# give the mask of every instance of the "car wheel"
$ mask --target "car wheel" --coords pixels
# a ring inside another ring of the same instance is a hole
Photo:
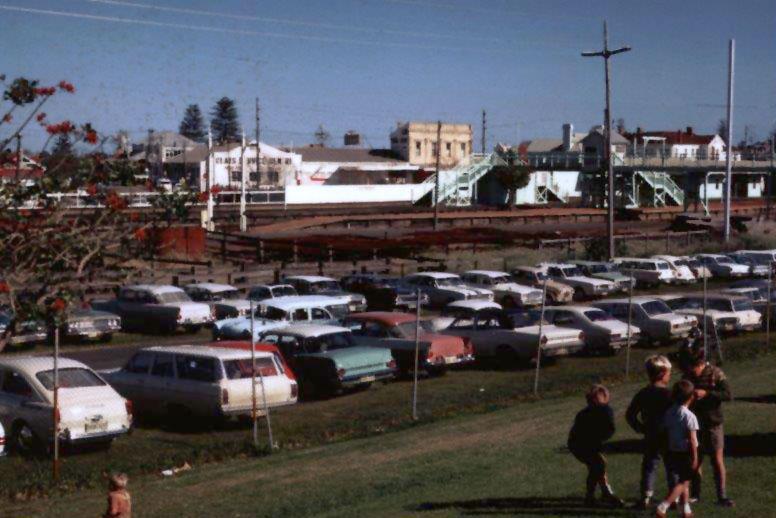
[[[517,305],[514,300],[511,296],[506,296],[502,298],[501,304],[504,309],[509,309],[513,308]]]
[[[14,451],[23,455],[28,455],[42,453],[44,445],[27,423],[21,422],[15,425],[11,434],[11,447]]]
[[[581,301],[585,300],[585,294],[583,290],[578,287],[574,289],[574,293],[573,298],[576,301]]]

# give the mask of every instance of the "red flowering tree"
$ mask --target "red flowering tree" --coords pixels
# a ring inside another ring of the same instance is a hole
[[[90,123],[76,123],[70,120],[50,121],[42,108],[56,97],[75,94],[75,86],[63,80],[54,86],[41,86],[37,81],[21,78],[8,82],[0,75],[0,83],[4,89],[0,113],[0,160],[5,174],[0,179],[0,305],[7,306],[19,318],[48,316],[52,318],[64,312],[86,283],[108,269],[126,272],[125,263],[143,252],[137,244],[137,236],[143,234],[145,226],[127,207],[126,199],[116,190],[131,183],[139,168],[126,160],[113,160],[101,151],[106,140]],[[18,136],[26,129],[34,128],[36,123],[47,136],[42,152],[54,138],[66,137],[89,151],[78,155],[58,156],[54,154],[43,162],[44,166],[23,164],[15,145]],[[71,201],[75,192],[88,197],[89,208],[75,208]],[[7,337],[0,337],[0,351],[5,345]]]

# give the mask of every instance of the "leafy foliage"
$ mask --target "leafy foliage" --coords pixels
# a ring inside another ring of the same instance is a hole
[[[492,173],[502,186],[508,193],[507,203],[510,210],[515,206],[516,200],[516,194],[518,190],[528,185],[531,175],[533,171],[530,167],[519,162],[518,158],[514,151],[510,150],[503,156],[507,164],[494,166]]]

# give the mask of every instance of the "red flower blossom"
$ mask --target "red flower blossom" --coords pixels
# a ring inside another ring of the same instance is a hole
[[[10,289],[7,283],[5,282],[0,281],[0,293],[7,293],[11,290]]]
[[[215,195],[219,194],[222,190],[222,188],[220,186],[216,185],[212,187],[211,186],[210,193],[214,195]]]
[[[45,119],[47,115],[45,112],[41,112],[36,116],[36,120],[40,123],[42,123]]]
[[[106,198],[105,202],[106,206],[114,210],[120,210],[126,208],[126,201],[119,196],[115,191],[111,191]]]
[[[53,135],[62,134],[66,134],[72,132],[75,128],[70,121],[64,121],[58,124],[51,124],[46,126],[46,130],[49,134]]]
[[[138,221],[139,219],[139,215],[137,212],[133,212],[129,214],[129,217],[130,221]]]
[[[49,96],[54,95],[55,91],[57,90],[53,87],[38,87],[33,90],[33,91],[35,95],[44,96]]]
[[[94,196],[97,192],[97,186],[94,184],[88,184],[86,188],[86,192],[91,196]]]
[[[209,198],[209,193],[207,192],[200,192],[197,197],[197,200],[202,203],[206,202]]]
[[[12,122],[13,119],[11,115],[10,114],[6,114],[2,119],[4,123],[8,123]]]
[[[134,236],[136,240],[140,241],[144,241],[148,238],[146,230],[147,229],[141,228],[134,230]]]
[[[93,131],[87,131],[84,137],[84,141],[90,144],[97,144],[98,140],[98,137],[97,132],[92,130]]]
[[[66,308],[67,304],[63,299],[59,298],[56,298],[52,303],[50,307],[53,311],[58,312],[62,312]]]
[[[70,83],[63,80],[58,83],[58,86],[60,89],[69,93],[74,93],[75,89],[73,85]]]

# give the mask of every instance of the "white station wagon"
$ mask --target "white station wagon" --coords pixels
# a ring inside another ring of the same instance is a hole
[[[227,284],[207,283],[198,283],[188,285],[183,288],[193,301],[208,304],[213,310],[216,319],[220,319],[248,315],[250,311],[250,301],[242,295],[236,287]]]
[[[619,267],[622,273],[632,276],[636,281],[637,285],[644,286],[651,286],[656,287],[662,284],[670,284],[676,281],[674,271],[666,260],[658,259],[626,258],[615,258],[614,261]]]
[[[673,340],[685,338],[689,335],[691,330],[698,325],[698,319],[693,316],[677,314],[663,301],[657,298],[648,296],[632,297],[631,324],[638,326],[641,331],[641,336],[649,342],[658,343],[667,343]],[[623,322],[628,322],[629,299],[611,299],[597,302],[593,304]]]
[[[19,452],[45,451],[53,440],[54,422],[54,374],[52,357],[15,357],[0,359],[0,421],[9,434],[9,446]],[[59,377],[58,403],[59,415],[59,437],[64,443],[73,444],[92,442],[109,443],[113,439],[128,432],[132,423],[132,404],[122,397],[101,377],[87,366],[72,359],[60,358],[58,363]]]
[[[462,280],[469,286],[491,290],[494,294],[494,300],[499,303],[504,307],[528,307],[541,305],[542,301],[542,291],[535,288],[519,284],[513,281],[508,273],[496,271],[476,270],[472,270],[466,272],[461,275]]]
[[[467,285],[458,275],[446,272],[420,272],[403,277],[403,282],[411,288],[419,290],[429,298],[429,302],[432,307],[440,308],[454,301],[471,299],[493,301],[494,295],[492,290]]]
[[[142,349],[136,353],[123,368],[105,373],[106,377],[122,395],[133,400],[138,413],[160,413],[175,419],[195,416],[213,419],[252,415],[252,372],[251,352],[246,350],[201,346],[175,346],[171,347],[151,347]],[[298,390],[296,382],[287,375],[283,366],[271,352],[255,351],[257,370],[261,374],[266,392],[267,406],[274,407],[290,405],[297,402]],[[263,398],[259,381],[256,390],[259,412],[263,412]]]
[[[585,276],[577,266],[569,264],[541,263],[537,266],[542,268],[547,274],[552,279],[567,285],[574,289],[574,298],[578,300],[603,297],[608,295],[617,291],[618,289],[615,283],[610,281]]]
[[[613,354],[628,344],[628,324],[618,320],[599,308],[588,306],[570,306],[566,307],[551,307],[545,308],[545,316],[547,320],[557,326],[580,330],[584,333],[585,348],[587,352]],[[630,330],[630,341],[631,345],[639,341],[640,329],[631,323]]]

